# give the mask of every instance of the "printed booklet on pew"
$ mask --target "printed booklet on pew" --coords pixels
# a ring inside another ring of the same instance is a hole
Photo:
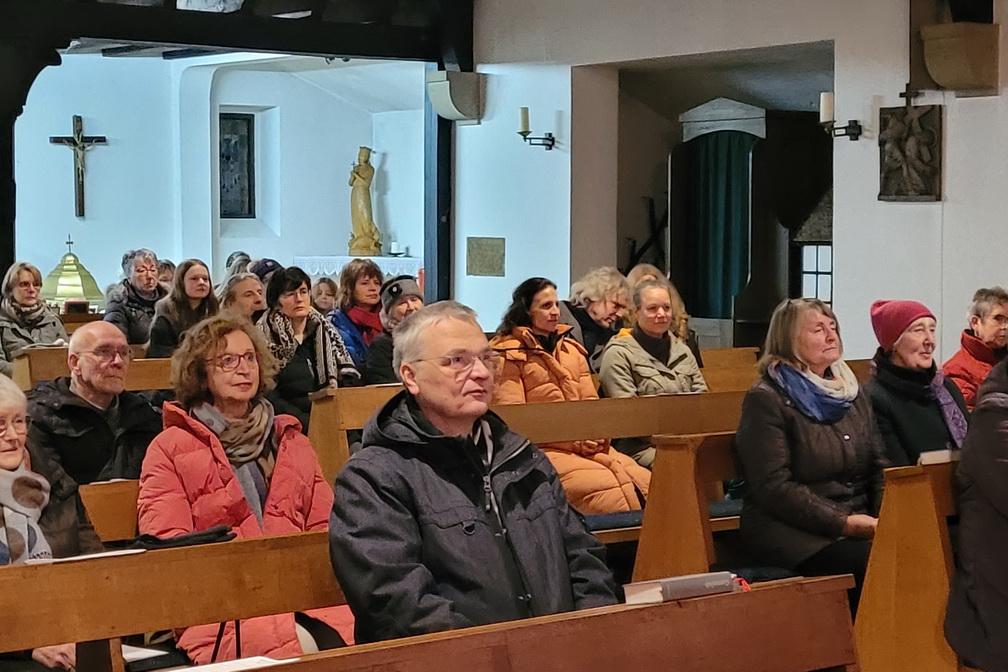
[[[626,604],[652,604],[707,595],[731,592],[743,589],[736,580],[736,576],[730,572],[724,571],[664,578],[655,580],[630,583],[624,585],[625,599]]]

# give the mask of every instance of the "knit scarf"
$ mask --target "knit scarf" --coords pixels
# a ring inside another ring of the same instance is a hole
[[[17,469],[10,471],[0,469],[0,566],[21,563],[28,559],[43,559],[52,557],[51,547],[38,525],[41,515],[49,500],[50,485],[42,476],[31,471],[24,462]]]
[[[0,303],[0,309],[16,322],[29,327],[33,327],[39,324],[50,312],[44,301],[40,299],[36,305],[30,308],[27,308],[16,302],[10,297],[4,297]]]
[[[315,367],[316,381],[319,386],[336,385],[343,376],[360,376],[341,337],[332,325],[316,309],[310,309],[305,327],[305,336],[314,332],[315,350]],[[277,309],[270,309],[262,316],[257,324],[269,340],[271,352],[279,361],[281,368],[285,367],[294,356],[299,344],[295,337],[291,320]]]
[[[209,403],[202,403],[192,408],[191,415],[208,427],[219,439],[229,462],[238,466],[259,458],[269,451],[269,438],[273,427],[274,411],[272,405],[265,399],[253,400],[245,417],[237,419],[227,417]],[[272,454],[267,461],[272,463]],[[264,471],[272,471],[271,463],[269,469]]]
[[[841,359],[831,365],[828,370],[832,373],[832,378],[823,378],[810,371],[801,371],[782,361],[775,362],[768,367],[767,374],[790,398],[804,415],[819,422],[833,423],[842,418],[851,406],[858,393],[859,387],[855,376],[847,364]]]
[[[345,311],[350,320],[360,329],[365,345],[370,346],[374,339],[385,331],[381,322],[379,309],[369,309],[355,305]]]

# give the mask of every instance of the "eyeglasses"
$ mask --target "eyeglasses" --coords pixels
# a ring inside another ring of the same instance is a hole
[[[257,364],[257,357],[255,351],[249,351],[243,354],[225,353],[214,358],[210,358],[205,361],[213,364],[222,371],[229,372],[237,370],[243,361],[251,366]]]
[[[19,281],[16,286],[20,289],[25,290],[33,287],[36,288],[41,288],[43,284],[32,281]]]
[[[23,435],[27,433],[30,423],[30,419],[26,416],[21,416],[9,421],[4,419],[0,419],[0,437],[5,436],[9,428],[13,427],[16,433],[20,435]]]
[[[90,354],[100,361],[105,363],[112,362],[117,355],[122,361],[127,362],[131,360],[132,356],[132,350],[127,346],[101,346],[90,351],[83,351],[79,354]]]
[[[428,361],[433,362],[456,373],[469,372],[478,359],[488,370],[495,371],[500,361],[500,354],[493,350],[488,350],[481,353],[458,352],[436,357],[411,360],[415,362]]]

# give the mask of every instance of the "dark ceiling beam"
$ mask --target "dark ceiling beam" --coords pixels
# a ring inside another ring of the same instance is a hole
[[[473,56],[473,0],[435,0],[437,22],[440,26],[440,53],[439,64],[446,70],[455,71],[472,72],[474,67]]]
[[[429,28],[369,24],[365,25],[271,18],[236,12],[227,14],[138,6],[82,3],[70,0],[4,0],[0,5],[0,40],[26,40],[64,46],[74,39],[83,37],[119,41],[250,51],[264,51],[284,53],[434,61],[440,60],[440,49],[437,31]]]

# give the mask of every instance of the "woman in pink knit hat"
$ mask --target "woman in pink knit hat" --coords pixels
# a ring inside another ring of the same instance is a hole
[[[934,358],[936,343],[936,317],[923,303],[906,300],[878,300],[870,307],[871,322],[880,345],[874,357],[875,370],[871,381],[865,385],[865,390],[871,400],[877,423],[886,446],[886,457],[895,467],[917,464],[921,453],[945,449],[960,450],[966,434],[968,416],[965,401],[958,387],[938,370]]]

